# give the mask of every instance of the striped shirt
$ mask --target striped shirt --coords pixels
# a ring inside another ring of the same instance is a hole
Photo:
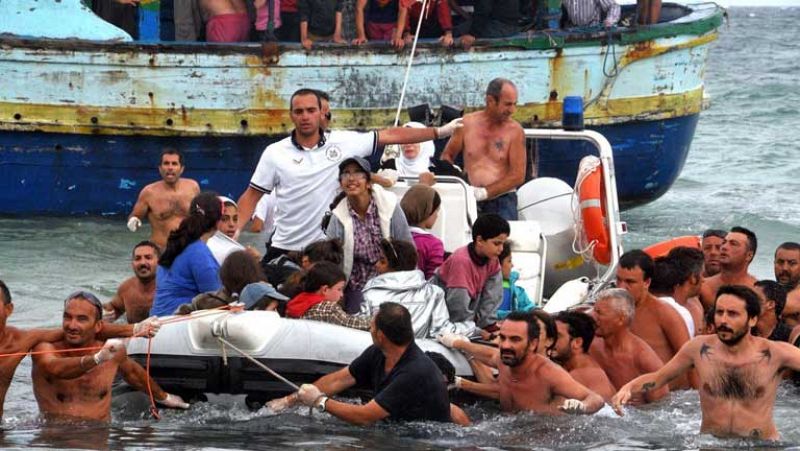
[[[619,21],[621,12],[620,7],[615,0],[563,0],[563,4],[567,11],[570,26],[588,26],[601,24],[600,23],[603,12],[606,17],[602,25],[609,26],[613,26]]]

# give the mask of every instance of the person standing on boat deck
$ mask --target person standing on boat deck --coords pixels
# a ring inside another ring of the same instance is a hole
[[[747,286],[752,288],[757,280],[754,276],[749,273],[749,265],[753,260],[757,250],[757,237],[753,232],[745,228],[736,226],[732,228],[726,235],[720,251],[720,273],[705,280],[701,290],[700,299],[706,309],[710,309],[713,305],[717,290],[723,285],[740,285]]]
[[[496,78],[489,83],[485,96],[486,106],[484,110],[468,114],[464,118],[464,127],[455,133],[446,146],[441,156],[442,160],[453,164],[457,156],[463,152],[464,169],[476,199],[479,213],[495,213],[507,220],[518,220],[516,188],[524,183],[527,162],[523,128],[512,117],[516,109],[517,97],[517,88],[511,81],[501,78]]]
[[[774,269],[776,281],[785,287],[789,291],[797,287],[800,280],[800,244],[793,242],[784,242],[776,249],[774,257]]]
[[[444,378],[434,362],[427,357],[415,343],[410,314],[406,308],[394,302],[386,302],[380,306],[370,325],[373,344],[346,367],[322,377],[312,384],[303,384],[295,394],[269,402],[266,406],[274,411],[279,411],[298,402],[322,412],[327,412],[347,422],[358,425],[368,425],[384,419],[395,421],[428,421],[449,422],[466,416],[450,414],[456,407],[450,404],[447,388]],[[357,385],[371,388],[374,393],[373,399],[365,405],[355,405],[328,398]]]
[[[185,168],[182,154],[175,149],[167,148],[162,152],[158,169],[162,180],[149,184],[142,189],[130,215],[127,224],[130,231],[135,233],[142,224],[142,219],[147,218],[151,225],[151,233],[150,240],[158,245],[162,250],[165,246],[170,232],[177,228],[183,219],[187,216],[190,202],[200,191],[198,183],[194,180],[181,178]]]
[[[659,23],[662,4],[662,0],[637,0],[637,24],[642,25],[655,24]]]
[[[314,42],[319,42],[330,41],[343,44],[345,42],[342,36],[342,0],[298,0],[298,9],[300,33],[300,41],[303,47],[308,50],[312,47]]]
[[[651,257],[641,250],[632,250],[625,253],[620,257],[616,274],[616,286],[629,292],[634,297],[636,313],[632,320],[631,327],[632,332],[643,339],[659,356],[662,362],[670,360],[689,339],[688,327],[679,313],[669,304],[653,295],[649,290],[654,272],[654,263]],[[691,387],[689,381],[685,379],[672,382],[671,389],[683,389]]]
[[[75,292],[65,299],[62,323],[63,339],[53,343],[41,343],[34,348],[33,363],[31,375],[34,394],[41,414],[49,418],[77,418],[101,421],[110,421],[112,384],[118,371],[129,385],[147,394],[149,388],[157,402],[167,407],[188,409],[190,405],[178,396],[167,393],[151,378],[139,364],[127,357],[124,342],[118,339],[104,341],[97,336],[105,325],[102,321],[102,303],[89,292]],[[103,347],[99,351],[85,350],[93,347]],[[62,354],[57,353],[71,349],[75,351]]]
[[[451,321],[458,322],[473,321],[481,328],[496,329],[496,312],[503,299],[502,274],[498,257],[502,252],[504,243],[511,231],[507,221],[495,214],[480,215],[473,224],[472,233],[473,242],[454,251],[437,270],[431,280],[445,291],[446,299]]]
[[[380,244],[381,238],[390,238],[412,242],[412,237],[405,216],[395,195],[371,183],[371,167],[368,161],[360,157],[353,157],[345,160],[339,165],[340,192],[331,204],[331,212],[324,222],[325,232],[328,238],[340,240],[343,244],[344,252],[343,269],[348,281],[345,290],[345,310],[349,313],[359,313],[363,300],[362,290],[367,281],[376,275],[375,265],[380,257],[381,249]]]
[[[620,18],[621,9],[615,0],[563,0],[562,5],[566,9],[568,22],[566,27],[580,27],[595,26],[601,24],[601,18],[603,27],[611,27],[616,25]]]
[[[695,330],[692,336],[700,334],[705,330],[704,309],[698,298],[703,282],[703,273],[704,255],[699,249],[681,246],[671,249],[667,257],[672,261],[676,273],[675,284],[672,291],[672,298],[689,311],[693,320]]]
[[[398,16],[398,24],[403,24],[395,30],[395,36],[392,40],[394,46],[401,49],[407,44],[412,43],[416,33],[417,25],[422,17],[422,22],[419,37],[423,39],[438,39],[442,46],[449,47],[454,43],[452,31],[452,18],[448,0],[428,0],[425,11],[422,10],[422,3],[416,0],[400,0]]]
[[[355,12],[356,38],[351,42],[356,45],[366,44],[369,40],[378,41],[390,41],[397,47],[403,47],[394,42],[396,31],[403,28],[403,24],[399,20],[398,14],[399,10],[399,4],[398,0],[357,0]]]
[[[281,4],[280,5],[281,28],[276,29],[276,35],[279,41],[290,42],[300,42],[300,22],[297,4],[297,0],[273,0]]]
[[[750,330],[756,325],[760,311],[758,295],[749,287],[724,285],[719,289],[713,308],[716,334],[697,337],[685,345],[678,354],[659,370],[636,378],[621,388],[613,400],[613,407],[622,416],[622,407],[636,393],[647,393],[660,387],[692,368],[697,369],[702,387],[699,391],[702,416],[701,433],[709,433],[718,437],[738,437],[771,440],[778,440],[780,436],[773,422],[773,411],[777,388],[783,379],[782,374],[785,369],[800,370],[800,350],[787,343],[775,342],[751,335]]]
[[[510,37],[520,32],[519,23],[521,17],[519,0],[475,0],[474,10],[471,19],[465,21],[457,27],[455,34],[460,36],[460,44],[465,48],[469,49],[478,38],[486,39]]]
[[[172,315],[181,304],[188,303],[197,295],[206,292],[218,290],[221,286],[218,272],[220,267],[206,244],[207,240],[217,232],[217,224],[221,216],[222,204],[214,192],[203,192],[194,198],[191,203],[189,216],[182,221],[177,229],[171,233],[166,248],[160,258],[157,272],[155,297],[151,311],[151,315],[161,316]]]
[[[148,317],[154,298],[156,286],[156,272],[160,251],[157,245],[150,241],[141,241],[133,248],[131,265],[135,275],[127,279],[121,283],[112,299],[103,306],[105,320],[112,322],[124,314],[128,323],[132,324],[144,320]]]
[[[574,311],[561,311],[555,317],[557,332],[557,339],[551,355],[552,359],[564,367],[575,380],[601,396],[607,403],[616,394],[616,389],[602,368],[588,352],[594,339],[596,326],[593,319],[585,313]]]
[[[137,16],[137,11],[140,0],[91,0],[91,8],[94,13],[104,20],[125,31],[135,40],[139,39],[139,34]]]
[[[755,283],[754,290],[758,296],[760,305],[760,312],[756,325],[750,332],[755,336],[763,337],[773,341],[779,341],[788,342],[792,329],[781,320],[781,314],[786,303],[786,290],[781,285],[774,281],[768,280],[760,280]]]
[[[317,91],[309,89],[301,89],[292,94],[290,116],[296,128],[289,137],[270,145],[264,150],[248,187],[239,199],[240,215],[239,230],[243,229],[262,195],[276,191],[276,227],[262,264],[266,263],[290,251],[301,251],[306,245],[324,238],[324,232],[320,226],[324,215],[337,191],[339,164],[346,159],[357,156],[377,158],[379,149],[384,145],[412,143],[448,137],[461,125],[461,120],[457,119],[442,127],[420,129],[399,127],[363,133],[337,130],[326,132],[321,128],[321,102]]]
[[[253,25],[247,12],[247,7],[244,0],[199,0],[203,16],[207,18],[205,29],[206,41],[211,42],[224,43],[245,42],[249,41],[251,29]]]
[[[635,314],[635,301],[628,291],[618,288],[600,291],[592,313],[596,324],[596,335],[588,352],[603,369],[617,390],[640,375],[658,370],[663,366],[663,362],[655,351],[642,339],[633,333],[630,328]],[[657,401],[669,393],[668,386],[661,389],[650,391],[642,397],[637,397],[636,401],[641,404]]]
[[[704,264],[703,277],[707,279],[719,273],[721,269],[719,260],[720,256],[721,248],[727,234],[727,231],[716,229],[709,229],[703,232],[701,246],[704,257]]]

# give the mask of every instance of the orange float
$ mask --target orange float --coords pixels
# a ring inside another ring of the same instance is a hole
[[[606,265],[610,263],[611,257],[610,234],[607,223],[602,170],[601,166],[597,166],[582,179],[579,186],[579,197],[584,234],[588,243],[594,242],[593,257],[598,263]]]
[[[688,236],[682,236],[663,241],[649,246],[644,249],[644,252],[651,256],[654,259],[665,256],[674,248],[679,247],[689,247],[702,250],[701,237],[694,235],[690,235]]]

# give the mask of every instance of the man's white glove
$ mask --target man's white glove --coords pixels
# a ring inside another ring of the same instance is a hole
[[[460,389],[462,388],[463,383],[463,379],[462,377],[456,376],[454,379],[454,384],[455,388]]]
[[[477,187],[473,186],[472,189],[473,189],[473,193],[475,198],[478,202],[486,200],[488,197],[488,193],[485,187]]]
[[[459,128],[463,127],[463,118],[456,118],[447,124],[440,127],[436,128],[436,135],[437,139],[446,138],[452,136],[455,132]]]
[[[106,341],[101,350],[94,354],[93,359],[97,366],[107,361],[113,360],[118,355],[126,352],[125,341],[118,339],[111,339]]]
[[[323,394],[315,385],[311,384],[303,384],[300,388],[297,393],[298,400],[303,404],[309,407],[313,407],[317,401]]]
[[[157,400],[157,403],[166,407],[172,408],[183,409],[188,409],[190,406],[190,404],[184,401],[180,396],[167,393],[167,396],[161,400]]]
[[[586,408],[583,402],[579,400],[575,399],[566,399],[563,404],[558,409],[569,414],[579,414],[584,413]]]
[[[144,320],[135,324],[133,330],[133,337],[145,337],[150,338],[155,336],[158,332],[162,326],[161,322],[157,316],[152,316]]]
[[[467,340],[464,336],[457,334],[447,332],[436,336],[436,340],[443,345],[449,348],[454,348],[455,343],[460,341],[467,342]]]
[[[132,232],[136,232],[138,229],[142,224],[141,220],[137,217],[135,216],[131,216],[128,221],[127,224],[127,228]]]
[[[390,181],[393,186],[398,181],[399,175],[399,174],[396,170],[392,169],[383,169],[378,172],[378,176],[379,175]]]

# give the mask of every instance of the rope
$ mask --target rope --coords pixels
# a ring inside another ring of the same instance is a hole
[[[160,415],[158,410],[152,389],[151,384],[150,370],[151,356],[151,350],[152,338],[148,338],[147,350],[146,355],[146,365],[145,369],[146,373],[146,384],[149,397],[151,405],[149,410],[154,419],[160,420]]]
[[[607,43],[608,48],[604,56],[603,69],[603,74],[608,78],[612,78],[616,77],[619,73],[618,68],[618,62],[616,56],[615,46],[613,40],[612,34],[609,29],[606,33],[608,38]],[[607,61],[610,52],[612,54],[614,66],[613,71],[609,73],[607,70]]]
[[[217,337],[220,342],[224,345],[230,346],[233,349],[256,365],[263,369],[270,374],[282,382],[289,386],[295,390],[299,390],[300,387],[282,376],[264,364],[260,362],[251,356],[246,352],[238,348],[223,338],[221,337]]]
[[[427,0],[422,0],[422,7],[420,17],[416,29],[411,51],[406,69],[401,95],[397,109],[394,124],[396,128],[399,124],[400,114],[403,106],[412,64],[413,64],[414,57],[423,20],[426,12]]]

